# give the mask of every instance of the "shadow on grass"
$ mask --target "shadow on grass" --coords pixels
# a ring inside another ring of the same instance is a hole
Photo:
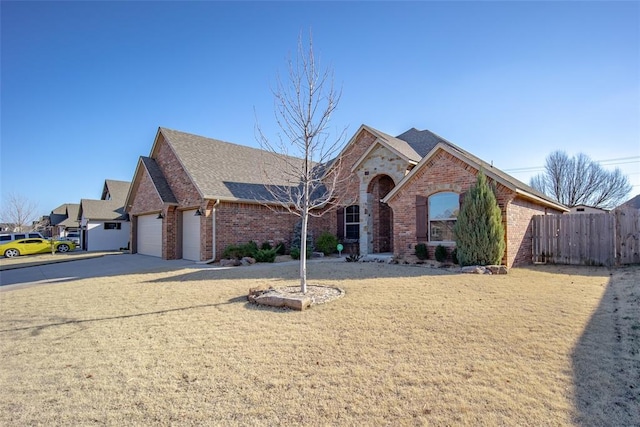
[[[378,263],[348,263],[337,262],[333,263],[307,263],[308,280],[337,280],[389,278],[434,276],[459,274],[458,270],[453,270],[413,265],[401,265]],[[165,277],[148,280],[146,283],[158,283],[192,281],[208,281],[242,279],[249,279],[290,282],[299,280],[299,264],[280,265],[276,264],[257,264],[252,266],[240,267],[202,269]]]
[[[581,426],[636,426],[640,424],[640,268],[636,266],[613,270],[604,295],[572,352],[572,360],[574,383],[574,401],[576,412],[574,422]]]
[[[225,302],[208,304],[203,304],[155,311],[151,312],[139,313],[90,319],[67,319],[61,318],[61,320],[57,322],[47,324],[21,327],[14,328],[10,329],[0,330],[1,333],[32,330],[31,336],[36,336],[46,329],[59,326],[90,323],[113,320],[133,318],[185,311],[203,308],[207,308],[244,302],[247,303],[247,296],[241,296],[235,297]]]

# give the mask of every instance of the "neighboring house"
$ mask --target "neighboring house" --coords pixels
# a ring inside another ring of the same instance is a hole
[[[82,199],[79,208],[78,216],[81,228],[81,243],[82,249],[90,251],[103,250],[117,250],[128,247],[130,231],[130,222],[124,208],[127,194],[130,186],[129,182],[110,180],[105,180],[101,200]]]
[[[65,237],[68,232],[78,232],[80,226],[78,216],[80,204],[66,203],[54,209],[49,215],[50,221],[50,225],[55,228],[52,235]]]
[[[608,210],[581,204],[582,205],[577,205],[570,208],[568,213],[571,214],[585,214],[602,213],[606,213],[609,211]]]
[[[620,205],[615,209],[622,209],[620,208],[627,209],[636,209],[640,210],[640,194],[639,194],[634,197]]]
[[[416,243],[427,243],[432,256],[437,245],[455,246],[452,230],[463,195],[475,181],[478,170],[482,169],[496,189],[506,231],[506,252],[503,262],[509,266],[531,262],[530,222],[533,215],[565,213],[568,209],[539,192],[429,131],[410,130],[395,138],[363,124],[341,152],[342,193],[343,206],[319,218],[310,218],[310,229],[316,237],[323,231],[330,231],[362,254],[392,253],[399,258],[412,259]],[[266,153],[260,150],[159,127],[149,156],[139,159],[126,202],[127,210],[131,217],[131,252],[171,259],[181,258],[199,261],[219,259],[226,245],[250,241],[290,242],[297,217],[267,206],[269,198],[262,179],[262,164]]]

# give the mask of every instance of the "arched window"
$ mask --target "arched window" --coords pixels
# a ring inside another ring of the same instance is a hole
[[[453,230],[459,211],[459,194],[451,192],[442,192],[431,195],[428,199],[429,240],[437,242],[451,242],[455,241],[455,236]]]
[[[360,221],[359,212],[359,205],[352,205],[345,208],[345,239],[359,239],[359,232],[360,228],[359,225]]]

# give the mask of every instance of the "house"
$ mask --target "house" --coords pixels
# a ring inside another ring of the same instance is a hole
[[[623,203],[616,208],[617,209],[635,209],[640,210],[640,194],[639,194],[634,197]]]
[[[128,216],[125,211],[125,201],[130,186],[130,182],[111,180],[105,180],[101,200],[82,199],[79,206],[78,214],[81,230],[81,248],[88,251],[105,250],[117,250],[128,247],[129,243],[130,227]]]
[[[55,236],[65,236],[69,232],[78,232],[80,225],[78,218],[80,204],[66,203],[52,210],[49,216],[50,224],[53,228],[52,234]]]
[[[452,230],[462,197],[475,180],[479,169],[483,171],[495,188],[506,232],[506,252],[503,262],[509,266],[531,263],[530,223],[532,215],[565,213],[569,209],[428,130],[411,129],[395,138],[366,125],[362,125],[340,153],[342,206],[318,218],[311,218],[309,226],[315,236],[324,231],[330,231],[361,254],[392,253],[398,258],[411,259],[417,243],[426,243],[432,255],[438,245],[454,247]],[[219,259],[226,245],[250,241],[290,242],[297,218],[271,203],[264,184],[262,165],[266,153],[262,150],[159,127],[149,156],[139,158],[126,202],[126,210],[131,218],[131,252],[171,259],[206,261]]]
[[[590,206],[582,204],[578,205],[577,205],[570,208],[568,213],[573,214],[585,214],[602,213],[606,213],[609,211],[604,209]]]

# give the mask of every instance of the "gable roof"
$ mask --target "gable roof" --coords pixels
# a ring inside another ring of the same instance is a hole
[[[125,200],[129,191],[130,183],[125,181],[105,180],[102,193],[102,200],[81,199],[77,216],[79,218],[83,217],[90,220],[127,220],[127,216],[124,209]]]
[[[106,179],[104,184],[102,193],[101,200],[116,200],[122,202],[124,202],[130,187],[130,182],[126,181],[122,181],[112,180]]]
[[[54,226],[58,225],[68,227],[78,227],[78,216],[79,204],[66,203],[66,204],[61,205],[54,209],[49,216],[50,220],[50,224]]]
[[[485,174],[523,197],[530,199],[562,211],[568,211],[568,208],[557,202],[545,195],[477,157],[430,131],[419,131],[414,128],[399,136],[408,136],[412,144],[422,150],[427,149],[434,141],[435,143],[430,150],[421,160],[387,195],[383,200],[385,203],[392,199],[398,192],[429,160],[440,148],[464,162],[480,170],[481,169]]]
[[[268,166],[269,184],[280,186],[292,186],[291,175],[287,175],[286,170],[301,166],[302,159],[271,152],[160,127],[151,152],[151,159],[156,156],[157,145],[161,135],[174,153],[201,196],[206,199],[220,199],[230,201],[274,201],[265,184],[264,166]]]
[[[634,197],[620,205],[615,209],[622,208],[640,209],[640,194],[639,194]]]
[[[122,202],[111,200],[100,200],[82,199],[80,205],[80,212],[83,217],[89,220],[126,220],[127,217],[124,211],[124,206]]]

